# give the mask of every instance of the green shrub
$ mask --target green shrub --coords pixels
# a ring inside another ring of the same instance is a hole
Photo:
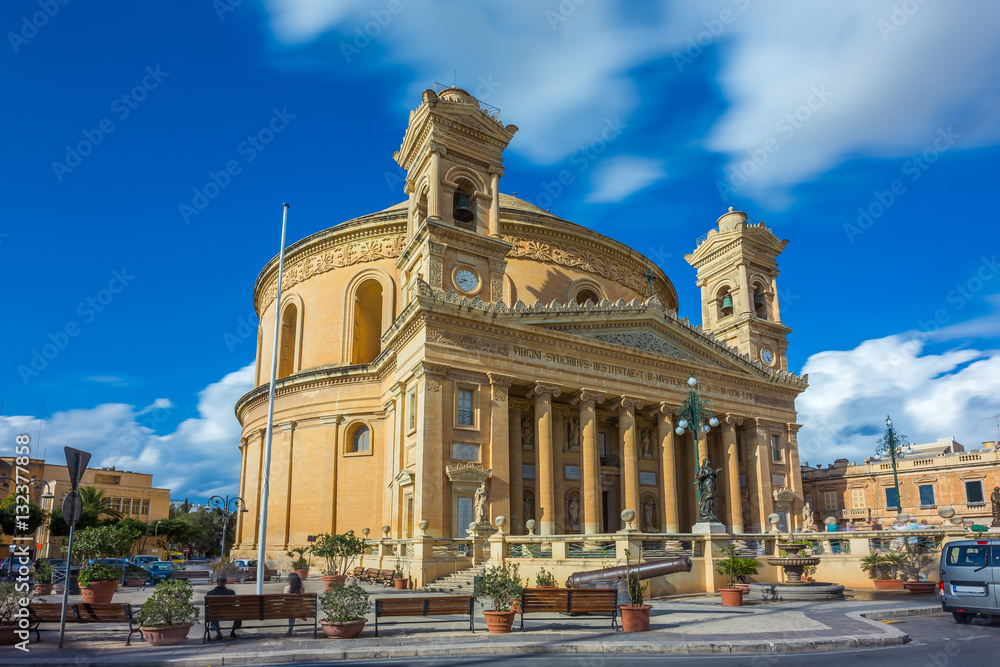
[[[310,564],[308,560],[304,555],[310,551],[310,547],[298,547],[286,552],[287,556],[294,557],[291,563],[291,567],[293,570],[304,569],[308,569]]]
[[[557,582],[553,573],[549,572],[544,568],[541,568],[539,572],[536,575],[535,580],[536,586],[557,586]]]
[[[341,623],[360,620],[370,611],[371,603],[367,593],[354,581],[341,586],[334,586],[327,590],[320,598],[320,605],[326,615],[322,620],[328,623]]]
[[[158,583],[153,593],[142,605],[138,617],[139,625],[145,627],[165,627],[186,624],[193,624],[198,622],[200,610],[190,602],[194,590],[186,580],[165,579]]]
[[[0,625],[16,625],[15,614],[17,614],[21,608],[20,601],[25,598],[28,604],[33,604],[38,600],[29,592],[18,592],[14,583],[0,583]]]
[[[35,584],[48,584],[52,583],[53,571],[51,564],[47,561],[43,561],[36,569],[34,577]]]
[[[489,598],[493,606],[493,611],[509,611],[514,603],[519,601],[523,592],[523,588],[516,564],[507,563],[502,566],[494,566],[486,569],[476,582],[475,595],[480,598]]]

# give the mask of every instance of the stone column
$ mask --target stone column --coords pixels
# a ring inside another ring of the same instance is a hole
[[[747,269],[746,264],[741,262],[738,266],[740,291],[739,300],[739,305],[738,314],[748,313],[752,314],[755,312],[753,307],[752,296],[750,289]]]
[[[418,408],[417,441],[414,493],[414,518],[416,522],[427,520],[429,525],[428,532],[432,537],[441,537],[450,532],[451,523],[444,520],[452,498],[441,465],[443,458],[443,426],[442,382],[448,366],[422,361],[414,371],[419,378],[417,404]]]
[[[712,308],[710,304],[710,298],[707,287],[707,282],[703,280],[695,284],[701,289],[702,307],[702,327],[705,329],[711,329],[713,326],[711,318],[711,312]]]
[[[445,147],[434,144],[431,145],[431,157],[429,179],[428,208],[428,217],[437,220],[441,220],[441,205],[440,201],[441,179],[440,169],[441,165],[441,156],[447,152]]]
[[[538,490],[536,512],[540,535],[554,535],[555,521],[554,474],[553,463],[554,459],[552,429],[552,411],[551,400],[561,394],[559,387],[547,383],[537,382],[527,393],[528,398],[535,398],[535,446],[537,457],[536,483]]]
[[[327,435],[321,463],[320,473],[322,480],[322,485],[319,500],[319,521],[318,532],[325,532],[336,533],[336,498],[338,463],[340,459],[339,444],[339,426],[344,420],[343,415],[324,415],[319,418]]]
[[[242,439],[238,448],[241,455],[241,470],[239,486],[239,497],[246,500],[246,480],[249,437]],[[237,512],[237,519],[235,531],[235,543],[234,548],[238,548],[242,546],[244,539],[243,533],[244,527],[244,516],[249,512]],[[48,543],[48,538],[43,541],[41,539],[39,543]],[[38,504],[42,504],[41,499]]]
[[[630,509],[636,512],[637,517],[641,511],[639,503],[638,478],[638,463],[637,430],[635,420],[635,410],[642,408],[642,399],[630,396],[621,396],[612,406],[618,408],[619,414],[619,440],[622,453],[622,471],[625,509]]]
[[[732,415],[726,415],[722,421],[722,440],[726,453],[726,460],[725,464],[727,484],[727,493],[728,521],[730,532],[735,534],[744,533],[742,517],[739,478],[739,460],[737,448],[736,426],[742,424],[743,419]]]
[[[511,445],[519,446],[519,439],[511,443],[510,438],[508,400],[508,390],[515,377],[493,372],[486,373],[489,379],[491,396],[489,466],[493,472],[490,488],[490,511],[487,515],[495,519],[497,516],[511,517],[511,472],[520,473],[520,469],[511,469]]]
[[[492,197],[489,218],[489,237],[500,237],[499,192],[498,182],[502,172],[502,167],[495,166],[491,166],[489,171],[491,175],[491,191]]]
[[[766,426],[767,421],[759,418],[750,420],[751,425],[748,431],[753,438],[754,468],[754,481],[757,498],[755,506],[760,524],[760,531],[765,532],[770,528],[766,518],[772,511],[773,504],[771,474],[771,458],[769,432]]]
[[[383,494],[382,523],[391,525],[396,488],[392,481],[398,469],[398,451],[400,446],[399,431],[399,422],[402,417],[396,408],[401,391],[396,385],[391,388],[394,397],[383,403],[383,411],[385,415],[384,430],[383,479],[385,483]]]
[[[279,440],[272,450],[271,468],[273,473],[270,483],[267,532],[269,540],[274,546],[281,545],[282,550],[287,549],[288,543],[292,489],[292,474],[294,447],[294,435],[295,421],[289,421],[275,424]]]
[[[777,284],[776,280],[777,278],[777,273],[771,277],[771,285],[772,297],[771,301],[772,307],[772,313],[774,321],[778,323],[781,323],[780,309]]]
[[[796,499],[791,503],[790,510],[789,525],[804,530],[807,528],[802,525],[802,512],[804,505],[804,491],[801,479],[801,473],[797,443],[797,431],[802,427],[799,423],[786,423],[788,463],[787,485],[796,492]]]
[[[664,402],[654,409],[657,419],[657,437],[661,450],[661,463],[663,518],[664,524],[662,531],[669,533],[679,532],[678,506],[676,476],[674,419],[673,407]]]
[[[600,534],[601,510],[600,465],[598,445],[598,434],[596,412],[596,405],[604,402],[605,398],[601,391],[582,389],[573,396],[572,403],[579,406],[579,412],[581,435],[581,477],[583,489],[582,506],[583,517],[582,526],[584,534]]]
[[[524,523],[527,519],[523,514],[523,460],[521,432],[522,418],[527,406],[523,401],[508,398],[509,404],[508,429],[508,438],[510,457],[510,492],[511,513],[509,523],[511,534],[524,534]]]

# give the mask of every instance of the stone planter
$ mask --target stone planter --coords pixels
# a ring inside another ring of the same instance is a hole
[[[633,605],[620,605],[621,623],[623,631],[628,632],[644,632],[650,630],[650,621],[651,605],[631,606]]]
[[[327,590],[333,586],[344,586],[348,575],[322,575],[322,579],[324,583],[324,590]]]
[[[16,625],[4,625],[0,626],[0,645],[12,645],[18,642],[19,637],[15,634],[19,627]]]
[[[328,638],[342,639],[353,638],[358,636],[363,630],[367,619],[359,619],[361,620],[338,623],[329,623],[325,621],[320,621],[321,628]]]
[[[81,593],[84,603],[111,603],[118,581],[94,581],[85,586],[81,586]]]
[[[38,595],[48,595],[52,594],[53,588],[53,584],[50,583],[46,584],[35,583],[34,588],[34,592]]]
[[[928,594],[937,591],[938,587],[937,582],[927,581],[922,581],[910,582],[904,582],[904,587],[910,592],[916,594]]]
[[[393,578],[394,590],[408,590],[409,586],[409,578]]]
[[[888,580],[875,579],[873,582],[876,590],[904,590],[904,584],[903,580],[896,579]]]
[[[514,611],[485,611],[483,612],[489,633],[510,633],[515,615]]]
[[[147,580],[143,579],[126,579],[123,584],[127,587],[140,587],[144,585]]]
[[[303,569],[295,569],[294,572],[299,576],[300,580],[305,581],[308,577],[309,570],[307,567]]]
[[[736,588],[731,589],[725,588],[723,589],[718,589],[722,600],[722,605],[728,607],[742,606],[743,596],[743,590]]]
[[[186,641],[191,624],[182,624],[173,626],[157,627],[140,627],[141,632],[148,643],[153,646],[160,646],[181,644]]]

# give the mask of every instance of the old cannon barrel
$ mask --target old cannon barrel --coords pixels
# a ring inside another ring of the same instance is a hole
[[[675,558],[642,563],[630,567],[633,572],[637,573],[640,579],[647,579],[683,571],[690,572],[692,568],[692,561],[687,555]],[[587,584],[601,580],[611,580],[616,582],[626,577],[627,571],[626,566],[617,566],[612,568],[574,573],[570,575],[565,584],[567,588],[580,588]]]

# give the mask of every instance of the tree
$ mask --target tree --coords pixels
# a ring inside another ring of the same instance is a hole
[[[79,493],[82,503],[84,513],[89,512],[96,514],[98,518],[105,517],[112,519],[122,519],[122,514],[119,510],[111,508],[110,499],[106,498],[103,490],[99,490],[94,487],[85,486],[79,489]]]
[[[39,528],[43,526],[49,518],[47,513],[32,502],[28,502],[28,514],[20,513],[27,517],[21,527],[16,528],[17,514],[16,497],[12,495],[0,501],[0,531],[7,535],[15,535],[15,529],[18,535],[31,535]]]
[[[191,544],[204,536],[204,529],[188,520],[178,518],[159,521],[159,527],[155,531],[157,539],[157,546],[164,549],[168,553],[186,544]]]

